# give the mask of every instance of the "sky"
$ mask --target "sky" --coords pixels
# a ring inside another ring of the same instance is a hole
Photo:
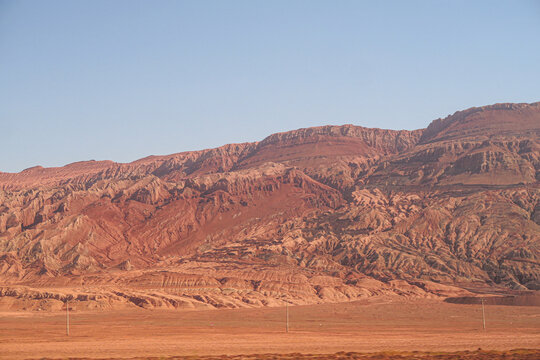
[[[37,165],[51,167],[89,159],[128,162],[147,156],[210,148],[230,143],[258,141],[273,133],[326,124],[345,124],[394,129],[423,129],[433,120],[470,107],[503,102],[540,102],[540,0],[438,1],[254,0],[134,1],[106,0],[50,1],[0,0],[0,171],[15,172]]]

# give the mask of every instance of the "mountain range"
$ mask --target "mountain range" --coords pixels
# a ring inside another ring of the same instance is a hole
[[[18,173],[0,173],[0,308],[41,310],[60,309],[64,300],[74,300],[82,310],[132,307],[157,308],[257,307],[347,301],[374,296],[444,297],[540,290],[540,103],[524,104],[505,103],[468,109],[432,122],[427,128],[413,131],[372,129],[352,125],[315,127],[274,134],[259,142],[226,145],[219,148],[143,158],[133,162],[83,161],[56,168],[33,167]]]

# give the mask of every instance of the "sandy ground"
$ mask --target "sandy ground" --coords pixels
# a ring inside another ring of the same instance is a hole
[[[66,336],[66,313],[18,312],[0,313],[0,359],[38,358],[67,358],[71,357],[102,358],[165,357],[189,355],[287,354],[293,353],[326,354],[340,352],[419,351],[451,351],[484,349],[495,350],[506,350],[519,348],[540,349],[540,307],[526,306],[486,306],[486,332],[482,328],[482,314],[480,305],[456,305],[433,300],[406,301],[401,299],[289,307],[290,331],[285,333],[285,308],[271,308],[195,311],[153,311],[149,310],[102,312],[70,312],[70,337]]]

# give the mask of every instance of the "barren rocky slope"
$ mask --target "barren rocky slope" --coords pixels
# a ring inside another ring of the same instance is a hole
[[[465,110],[431,123],[427,129],[412,131],[369,129],[352,125],[309,128],[272,135],[260,142],[228,145],[214,149],[163,156],[153,156],[126,164],[103,161],[78,162],[59,168],[34,167],[17,174],[0,173],[0,308],[60,308],[65,299],[76,299],[80,307],[234,307],[342,301],[379,294],[425,297],[467,295],[471,289],[498,290],[540,290],[540,103],[530,104],[501,104]]]

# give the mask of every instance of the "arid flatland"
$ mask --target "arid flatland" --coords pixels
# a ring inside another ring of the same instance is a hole
[[[70,337],[65,334],[65,312],[5,312],[0,314],[0,357],[4,359],[35,358],[130,358],[186,356],[211,356],[251,354],[334,354],[340,352],[378,352],[445,351],[449,352],[484,349],[505,351],[518,348],[540,349],[540,308],[533,306],[486,306],[486,331],[482,329],[481,307],[477,305],[456,305],[434,300],[407,300],[400,297],[388,297],[348,303],[311,305],[290,307],[290,333],[285,332],[285,307],[270,308],[187,311],[145,310],[90,312],[71,311]]]

